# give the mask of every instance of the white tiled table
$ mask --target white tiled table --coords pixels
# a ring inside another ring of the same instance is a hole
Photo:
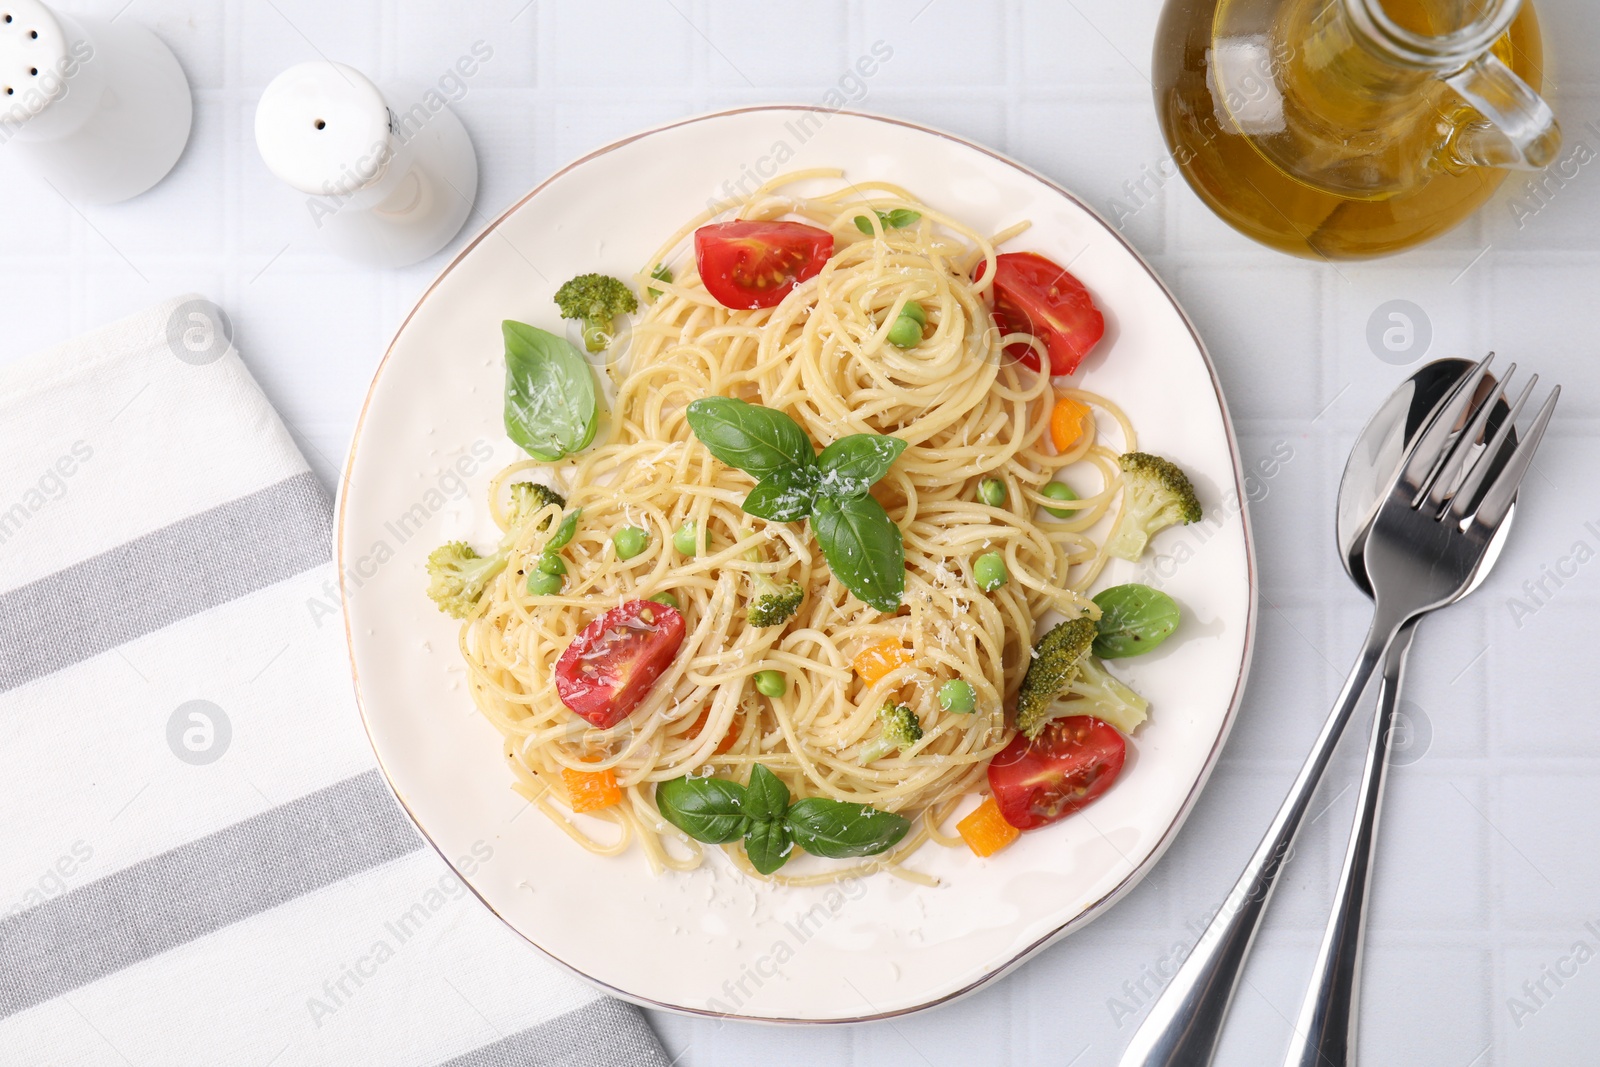
[[[1116,1061],[1163,964],[1221,898],[1285,790],[1360,641],[1367,606],[1340,572],[1332,539],[1332,492],[1355,431],[1406,369],[1379,361],[1366,343],[1368,317],[1387,299],[1414,300],[1432,322],[1432,355],[1475,355],[1492,346],[1568,387],[1506,556],[1481,592],[1422,628],[1408,694],[1432,726],[1426,753],[1393,775],[1378,869],[1363,1018],[1366,1063],[1554,1066],[1600,1062],[1600,964],[1562,964],[1578,941],[1600,954],[1587,922],[1600,919],[1600,747],[1597,564],[1585,564],[1520,625],[1508,601],[1581,542],[1600,551],[1600,483],[1592,465],[1600,416],[1594,309],[1600,284],[1600,164],[1587,162],[1520,228],[1512,210],[1520,179],[1458,233],[1407,257],[1335,269],[1263,252],[1217,222],[1178,179],[1166,183],[1124,225],[1197,321],[1224,379],[1246,460],[1292,452],[1253,507],[1262,582],[1260,639],[1248,698],[1218,770],[1179,840],[1150,877],[1107,917],[988,990],[951,1007],[885,1025],[779,1030],[652,1015],[669,1049],[690,1067],[772,1064],[1100,1065]],[[640,127],[719,107],[767,101],[816,102],[877,39],[895,50],[854,106],[942,126],[1002,149],[1072,188],[1110,217],[1162,151],[1147,84],[1154,0],[813,0],[806,4],[723,0],[237,0],[133,0],[122,16],[152,25],[179,53],[197,93],[195,137],[176,173],[152,193],[124,207],[75,211],[0,150],[0,359],[14,358],[190,288],[213,296],[231,313],[245,358],[325,480],[333,482],[370,375],[396,324],[447,256],[399,273],[358,270],[320,251],[303,206],[271,182],[250,140],[255,100],[276,71],[322,54],[379,78],[433,82],[478,39],[495,51],[455,106],[480,150],[484,221],[567,160]],[[1335,768],[1272,911],[1237,1003],[1221,1063],[1275,1063],[1297,1006],[1345,837],[1354,764],[1347,752]],[[1554,98],[1579,159],[1600,152],[1600,16],[1584,0],[1538,0],[1553,58]],[[114,13],[125,0],[74,0],[63,8]]]

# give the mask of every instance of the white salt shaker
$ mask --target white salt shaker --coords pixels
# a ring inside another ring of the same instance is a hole
[[[0,145],[6,144],[71,201],[89,204],[114,204],[146,192],[173,169],[188,142],[194,106],[187,79],[172,52],[151,32],[128,19],[116,22],[59,15],[37,0],[0,0]]]
[[[437,94],[400,85],[383,92],[357,70],[343,64],[321,61],[297,65],[278,76],[265,90],[256,113],[255,130],[258,149],[269,169],[282,181],[307,196],[307,209],[315,226],[334,250],[350,259],[379,266],[400,267],[420,261],[440,250],[461,230],[475,203],[478,174],[477,157],[465,128]]]

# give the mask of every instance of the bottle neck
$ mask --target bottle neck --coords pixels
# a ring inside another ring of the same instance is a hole
[[[1419,0],[1403,4],[1390,0],[1336,0],[1352,34],[1368,50],[1387,61],[1410,68],[1438,72],[1455,72],[1477,60],[1505,33],[1520,11],[1522,0]]]

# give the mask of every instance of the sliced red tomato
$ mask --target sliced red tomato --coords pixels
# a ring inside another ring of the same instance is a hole
[[[682,615],[670,606],[643,600],[625,603],[607,612],[584,629],[568,646],[556,662],[555,675],[557,691],[563,704],[597,728],[610,728],[625,719],[643,699],[676,654],[684,639],[685,625]]]
[[[801,283],[817,275],[832,254],[835,237],[827,231],[801,223],[781,221],[733,221],[703,226],[694,233],[698,272],[709,293],[723,305],[733,309],[772,308]]]
[[[1051,376],[1070,375],[1104,335],[1104,319],[1085,286],[1068,271],[1043,256],[1033,253],[1003,253],[996,258],[993,317],[1004,333],[1028,333],[1044,343],[1049,352]],[[1037,371],[1041,364],[1037,353],[1031,346],[1019,343],[1008,346],[1007,352]],[[982,280],[987,262],[981,260],[975,271],[975,279]]]
[[[1050,824],[1088,805],[1111,786],[1122,769],[1126,752],[1124,739],[1113,726],[1089,716],[1071,716],[1050,721],[1032,742],[1019,732],[1008,746],[992,759],[987,770],[991,791],[1006,822],[1022,831]]]

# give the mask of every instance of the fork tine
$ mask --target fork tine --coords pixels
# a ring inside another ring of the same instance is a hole
[[[1413,493],[1412,506],[1420,503],[1422,490],[1442,460],[1451,434],[1476,391],[1477,387],[1494,356],[1492,352],[1467,373],[1438,408],[1429,426],[1418,438],[1400,473],[1398,482]]]
[[[1467,425],[1458,435],[1455,443],[1435,476],[1427,495],[1428,508],[1437,515],[1441,513],[1446,502],[1459,479],[1468,458],[1481,435],[1497,403],[1516,370],[1517,364],[1512,363],[1480,404]]]
[[[1474,517],[1474,522],[1490,529],[1496,529],[1509,512],[1518,489],[1532,461],[1551,418],[1561,391],[1558,385],[1544,403],[1526,435],[1521,439],[1515,452],[1488,490]]]
[[[1464,518],[1481,486],[1515,430],[1515,424],[1539,379],[1539,374],[1534,374],[1511,405],[1505,418],[1456,491],[1450,506],[1440,518],[1449,517],[1453,522]]]

